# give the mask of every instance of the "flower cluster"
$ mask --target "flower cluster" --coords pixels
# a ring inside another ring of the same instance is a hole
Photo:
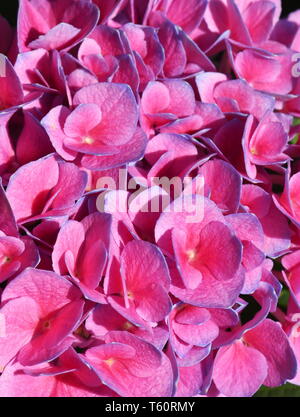
[[[298,141],[300,130],[300,69],[297,61],[300,51],[300,11],[280,20],[281,0],[20,0],[16,31],[0,17],[0,300],[0,396],[91,397],[252,396],[262,386],[275,387],[289,381],[300,386],[300,145]],[[289,296],[287,305],[281,305],[282,294]]]

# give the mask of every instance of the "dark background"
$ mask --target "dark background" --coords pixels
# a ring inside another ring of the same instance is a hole
[[[18,6],[18,0],[0,0],[0,14],[1,14],[8,19],[11,23],[15,25],[16,21]],[[288,0],[283,0],[282,3],[283,8],[283,12],[282,16],[286,16],[291,12],[296,10],[297,8],[296,6],[291,4],[292,2]],[[187,4],[188,4],[188,0],[187,0]]]

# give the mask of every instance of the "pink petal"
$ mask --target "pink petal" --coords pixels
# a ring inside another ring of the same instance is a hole
[[[0,54],[1,65],[0,70],[0,90],[1,94],[0,105],[0,110],[2,110],[15,106],[22,104],[24,100],[24,96],[22,87],[18,77],[12,65],[6,56]]]
[[[80,255],[83,256],[83,259],[80,263],[78,274],[82,281],[88,288],[93,289],[97,288],[102,277],[103,272],[107,258],[107,252],[103,243],[101,240],[98,240],[89,248],[83,251]]]
[[[87,181],[87,173],[79,169],[76,165],[71,163],[60,162],[58,163],[59,169],[59,178],[57,183],[50,194],[54,197],[51,203],[51,207],[55,213],[55,210],[64,212],[68,212],[74,205],[77,200],[82,197],[84,191],[86,187]]]
[[[290,92],[292,88],[292,76],[284,73],[287,69],[284,59],[286,57],[268,57],[251,50],[245,50],[245,51],[238,53],[235,62],[236,67],[240,77],[246,80],[253,87],[257,89],[272,93],[282,94],[286,94]],[[281,77],[281,82],[276,81]]]
[[[137,119],[137,105],[133,94],[131,90],[127,85],[108,83],[97,83],[83,88],[76,93],[74,97],[74,105],[93,103],[99,107],[102,113],[102,118],[100,124],[90,132],[91,137],[97,134],[97,140],[102,141],[103,144],[119,145],[127,143],[132,137],[136,129]]]
[[[92,369],[80,359],[77,354],[70,355],[70,349],[59,358],[58,364],[50,367],[49,371],[39,373],[41,365],[24,368],[17,362],[7,367],[1,377],[0,396],[3,397],[91,397],[116,396],[116,394],[103,385]],[[76,368],[75,372],[72,368]],[[96,385],[96,379],[98,387]]]
[[[44,207],[48,195],[51,189],[58,183],[59,173],[58,165],[53,156],[50,156],[27,164],[18,169],[16,173],[11,177],[7,189],[7,196],[17,221],[23,220],[32,216],[40,213]]]
[[[200,393],[202,387],[203,381],[203,373],[201,364],[197,364],[192,366],[186,367],[179,367],[179,379],[177,384],[176,395],[178,397],[189,397],[194,396]]]
[[[149,284],[153,283],[153,278],[155,278],[166,291],[169,289],[170,279],[166,263],[159,249],[154,245],[147,242],[139,241],[130,241],[125,247],[122,253],[122,268],[127,282],[137,286]]]
[[[72,137],[78,137],[82,138],[87,135],[90,130],[91,130],[101,122],[102,114],[100,108],[95,104],[81,104],[68,116],[64,125],[64,131],[67,136]]]
[[[106,359],[111,359],[112,361],[106,364],[101,358],[102,357],[103,345],[88,350],[86,354],[87,358],[95,367],[102,379],[107,385],[111,387],[122,396],[167,396],[171,394],[173,385],[171,364],[165,355],[156,350],[153,346],[126,332],[110,332],[111,336],[107,341],[111,341],[116,345],[115,350],[118,350],[121,355],[120,346],[126,346],[136,353],[134,357],[126,359],[126,357],[114,356],[112,349],[113,344],[105,345],[110,347],[106,355]],[[139,362],[139,367],[136,366]]]
[[[52,146],[48,136],[44,128],[40,124],[38,120],[28,112],[24,111],[23,116],[22,130],[17,142],[16,151],[16,157],[19,163],[23,165],[32,161],[40,158],[53,152],[54,150]]]
[[[150,25],[156,27],[160,28],[158,33],[159,39],[165,51],[165,62],[163,70],[166,77],[177,77],[183,74],[187,63],[187,59],[184,47],[182,42],[179,38],[178,30],[174,24],[165,18],[161,15],[156,13],[152,13],[151,16]]]
[[[256,327],[248,331],[244,336],[244,340],[264,355],[266,359],[268,367],[268,373],[263,385],[272,387],[280,385],[295,376],[296,370],[296,360],[287,338],[280,325],[270,319],[266,319]],[[271,343],[276,340],[276,344]]]
[[[193,196],[187,196],[184,198],[178,198],[165,209],[158,220],[155,230],[155,235],[156,241],[159,246],[164,252],[173,253],[172,240],[172,236],[171,232],[173,228],[176,228],[186,230],[185,223],[201,223],[202,227],[203,227],[211,221],[217,221],[224,222],[224,218],[221,212],[212,201],[199,195],[195,195]]]
[[[83,167],[87,168],[91,170],[108,169],[118,167],[126,163],[135,162],[142,158],[144,154],[147,141],[147,138],[144,132],[141,128],[137,128],[131,139],[127,143],[120,146],[117,153],[110,155],[103,155],[99,156],[95,155],[84,155],[81,162]]]
[[[226,216],[226,219],[234,230],[236,234],[241,241],[249,241],[257,247],[263,250],[264,244],[264,236],[262,227],[259,221],[255,215],[251,213],[239,213],[235,214]]]
[[[52,360],[58,356],[68,348],[70,347],[73,341],[72,338],[67,339],[67,337],[78,325],[83,312],[84,301],[80,300],[78,301],[74,301],[68,304],[61,309],[59,311],[55,316],[50,319],[50,327],[39,334],[33,336],[32,340],[21,349],[18,355],[18,361],[23,365],[28,366],[37,364],[43,362]]]
[[[55,0],[54,2],[46,0],[33,0],[35,1],[21,0],[18,21],[18,42],[21,52],[36,48],[42,47],[46,49],[63,49],[70,48],[78,43],[92,31],[98,20],[99,16],[99,12],[96,6],[92,3],[81,0],[76,1],[72,0]],[[46,34],[37,40],[37,34]]]
[[[248,80],[249,84],[242,80],[229,80],[231,81],[221,82],[215,87],[214,94],[215,99],[224,97],[232,99],[236,101],[241,111],[246,112],[252,114],[259,119],[263,117],[266,112],[273,108],[274,104],[274,99],[271,97],[262,93],[255,91],[251,86],[251,84]]]
[[[178,337],[188,344],[203,347],[207,346],[213,340],[217,337],[219,332],[216,324],[211,321],[208,322],[201,325],[194,325],[190,324],[190,325],[181,324],[174,322],[172,325],[174,331]]]
[[[24,243],[20,239],[13,237],[4,236],[0,236],[0,255],[1,259],[0,274],[0,280],[1,282],[11,277],[14,273],[18,271],[21,265],[19,261],[19,257],[24,251],[25,247]]]
[[[221,209],[232,212],[236,211],[239,204],[241,189],[241,178],[231,165],[221,160],[212,160],[214,161],[209,161],[201,167],[200,171],[204,176],[204,180],[211,191],[210,195],[210,199],[214,201]]]
[[[207,0],[194,0],[190,3],[187,9],[185,2],[181,0],[179,1],[174,1],[169,2],[166,10],[166,14],[169,19],[174,23],[181,27],[185,32],[189,33],[198,27],[201,21],[207,4]]]
[[[213,371],[213,379],[218,389],[225,395],[235,397],[248,397],[253,395],[260,387],[263,384],[268,372],[268,365],[266,360],[262,353],[257,350],[245,345],[239,340],[232,345],[220,348],[215,359]]]
[[[11,208],[2,185],[2,183],[0,180],[0,210],[1,214],[0,221],[0,230],[6,234],[9,235],[14,236],[18,236],[18,233],[16,224],[12,209]]]
[[[151,375],[161,364],[162,357],[159,351],[152,345],[135,336],[128,332],[116,331],[112,331],[107,334],[105,338],[105,342],[114,344],[117,343],[124,344],[129,347],[135,350],[135,356],[133,360],[128,363],[128,367],[131,374],[138,377],[146,377]]]
[[[165,109],[169,108],[170,102],[170,96],[168,88],[161,82],[155,81],[157,82],[150,82],[147,86],[143,93],[141,103],[143,110],[143,112],[147,114],[163,113]]]
[[[195,251],[192,259],[188,261],[188,255],[186,255],[185,262],[189,262],[190,266],[200,271],[203,278],[207,271],[209,276],[213,276],[217,280],[229,280],[234,276],[238,269],[241,261],[241,255],[242,247],[240,242],[224,224],[220,222],[211,222],[203,227],[200,233],[197,247],[190,246],[185,249]],[[182,273],[183,275],[182,264],[183,259],[179,259],[177,255],[179,248],[177,247],[177,243],[180,238],[176,236],[176,228],[173,232],[173,239],[174,251]],[[194,290],[201,283],[201,279],[195,282],[189,282],[190,278],[184,274],[184,281],[187,281],[187,287]],[[227,266],[226,271],[223,269],[224,262],[227,262]]]
[[[167,293],[170,283],[169,273],[163,257],[157,247],[149,243],[141,241],[132,241],[127,244],[122,252],[121,265],[121,272],[126,283],[127,290],[136,304],[137,312],[143,319],[151,321],[160,321],[167,315],[171,308],[171,304]]]
[[[273,26],[273,18],[275,11],[275,6],[272,2],[268,1],[262,2],[256,2],[251,4],[247,7],[243,16],[245,22],[248,28],[250,35],[252,39],[255,43],[259,44],[268,39]]]
[[[170,98],[170,103],[167,112],[175,114],[179,117],[187,116],[193,113],[195,109],[195,105],[196,105],[194,93],[192,88],[187,82],[179,80],[166,80],[164,83],[168,89]]]
[[[39,320],[40,310],[38,304],[34,300],[27,296],[21,296],[18,298],[8,302],[0,309],[0,316],[3,317],[4,323],[4,330],[1,335],[0,340],[0,369],[3,370],[7,363],[16,356],[19,350],[29,342],[35,330],[35,328]]]
[[[202,102],[207,103],[214,103],[214,90],[217,84],[227,79],[225,75],[221,73],[205,72],[202,73],[196,76],[196,83]]]
[[[74,160],[76,156],[76,152],[69,149],[64,146],[64,140],[66,136],[63,129],[64,124],[67,118],[70,114],[70,110],[63,106],[57,106],[50,110],[50,111],[41,121],[41,123],[44,127],[48,134],[52,144],[58,154],[68,161]]]
[[[58,234],[56,242],[54,246],[52,255],[53,265],[53,270],[59,274],[64,275],[69,274],[68,268],[65,263],[64,254],[69,250],[73,255],[75,260],[76,260],[81,246],[84,241],[84,228],[82,224],[76,221],[70,220],[63,225]]]
[[[80,291],[73,286],[74,285],[64,278],[52,272],[29,268],[28,268],[7,285],[2,295],[2,302],[21,297],[30,297],[38,304],[42,317],[46,317],[51,313],[61,308],[70,302],[80,299],[81,297]]]
[[[48,50],[57,49],[63,45],[72,42],[80,32],[80,30],[71,25],[63,22],[58,24],[49,30],[45,35],[41,35],[35,40],[30,42],[28,45],[29,48],[34,49],[42,48]]]
[[[201,284],[195,289],[189,289],[184,286],[181,278],[174,266],[171,270],[172,282],[170,292],[181,301],[200,307],[215,308],[227,308],[233,305],[237,298],[244,284],[244,280],[245,278],[243,269],[241,267],[230,280],[223,281],[217,280],[210,274],[208,270],[205,271]]]

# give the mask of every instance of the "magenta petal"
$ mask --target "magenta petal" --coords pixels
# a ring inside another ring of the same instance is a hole
[[[146,377],[151,375],[161,364],[161,360],[162,360],[160,352],[152,345],[136,337],[129,332],[115,331],[110,331],[105,337],[105,342],[114,344],[118,343],[123,344],[132,348],[135,350],[134,355],[128,357],[133,359],[128,365],[129,372],[133,375],[139,377]],[[137,343],[141,351],[137,352]]]
[[[0,48],[0,53],[7,54],[11,45],[14,33],[13,30],[8,22],[5,18],[1,16],[0,19],[0,23],[1,27],[0,31],[1,35]]]
[[[262,353],[257,350],[245,345],[239,340],[232,345],[220,348],[215,359],[213,371],[213,379],[218,389],[225,395],[235,397],[245,397],[252,396],[260,387],[263,384],[268,372],[268,365],[266,360]]]
[[[95,289],[99,285],[105,265],[107,258],[107,252],[103,243],[101,240],[100,240],[93,243],[93,246],[85,250],[83,255],[83,259],[80,263],[80,267],[79,276],[82,277],[82,281],[87,287],[91,289]]]
[[[23,115],[23,128],[17,142],[16,151],[16,157],[19,163],[23,165],[32,161],[40,158],[53,152],[54,150],[52,146],[48,136],[44,128],[40,124],[38,120],[28,112],[24,110]]]
[[[0,111],[22,104],[24,100],[24,96],[22,87],[18,77],[12,65],[9,61],[6,56],[0,54],[0,65],[1,63],[0,72],[0,92],[1,96],[0,103]]]
[[[246,8],[244,16],[243,16],[251,37],[254,42],[258,44],[268,39],[273,25],[273,18],[275,10],[275,6],[272,2],[268,2],[256,2],[251,4]]]
[[[78,222],[71,220],[64,224],[60,230],[58,234],[56,242],[53,249],[52,257],[53,263],[53,267],[54,271],[62,275],[65,275],[69,273],[68,269],[66,265],[64,256],[67,251],[71,251],[72,255],[73,254],[75,261],[78,255],[79,250],[84,240],[84,229],[82,224]]]
[[[200,393],[202,387],[203,381],[203,373],[201,364],[196,364],[196,365],[185,367],[179,367],[179,379],[177,384],[176,395],[174,396],[181,397],[189,397],[194,396]]]
[[[97,290],[92,289],[86,285],[82,283],[76,279],[73,279],[74,284],[79,288],[85,298],[85,299],[101,304],[106,304],[107,302],[106,296],[101,292],[96,289]]]
[[[218,336],[219,331],[217,325],[211,321],[208,322],[201,325],[191,325],[193,324],[187,325],[181,324],[174,322],[172,325],[174,332],[186,343],[197,346],[204,347],[208,345],[214,339]]]
[[[243,264],[246,269],[248,271],[261,265],[265,259],[265,254],[261,251],[254,245],[250,242],[245,242],[243,246]]]
[[[17,362],[6,367],[5,371],[2,375],[0,390],[0,397],[91,397],[116,396],[115,393],[101,383],[94,370],[76,353],[71,349],[68,350],[62,354],[56,364],[46,365],[38,365],[24,368]]]
[[[167,293],[170,283],[169,273],[164,259],[157,247],[149,243],[140,241],[132,241],[127,244],[124,249],[121,256],[121,272],[124,278],[129,296],[135,303],[138,314],[144,319],[150,321],[160,321],[167,315],[171,308],[171,303]]]
[[[14,237],[8,236],[0,236],[0,256],[1,260],[0,269],[0,282],[2,282],[9,278],[11,278],[16,272],[20,270],[21,266],[20,257],[24,254],[25,248],[25,243],[20,239]]]
[[[57,0],[53,1],[45,0],[33,0],[35,1],[22,0],[20,6],[18,21],[18,42],[21,52],[41,47],[45,49],[63,49],[70,48],[78,43],[92,31],[98,21],[99,15],[99,10],[93,3],[83,0]],[[39,34],[45,34],[39,37]]]
[[[102,119],[98,126],[90,131],[91,137],[95,137],[104,144],[119,145],[127,143],[131,138],[136,130],[137,120],[137,105],[132,91],[129,86],[124,84],[102,83],[98,83],[83,88],[76,93],[74,97],[74,105],[93,103],[99,107],[102,113]]]
[[[0,210],[1,214],[0,221],[0,230],[4,232],[5,234],[13,236],[18,236],[18,233],[16,224],[12,209],[11,208],[2,185],[2,183],[0,180]]]
[[[168,396],[172,393],[173,383],[172,367],[166,356],[157,350],[153,346],[126,332],[110,332],[107,341],[109,344],[89,349],[86,354],[88,360],[94,367],[103,381],[122,396],[155,396]],[[132,352],[133,356],[129,358],[129,347]],[[103,356],[105,350],[105,356]]]
[[[176,258],[177,264],[178,262],[178,267],[182,276],[183,281],[188,289],[193,289],[197,288],[200,284],[202,280],[202,274],[200,270],[196,265],[194,267],[188,259],[188,254],[181,245],[186,239],[185,233],[182,231],[174,229],[172,232],[172,239],[173,247]]]
[[[21,263],[21,268],[22,270],[26,268],[27,267],[36,267],[40,261],[40,257],[38,249],[33,240],[29,237],[26,236],[21,238],[25,246],[25,248],[23,252],[19,258],[19,262]]]
[[[80,32],[80,30],[71,25],[67,23],[59,23],[59,24],[50,29],[45,35],[40,35],[36,40],[32,41],[27,46],[32,49],[36,49],[40,48],[48,50],[57,49],[63,44],[70,43]]]
[[[165,51],[165,62],[163,70],[165,76],[168,77],[173,78],[181,76],[184,72],[187,62],[187,58],[185,50],[182,42],[179,38],[178,34],[178,30],[175,25],[161,15],[154,13],[151,16],[151,26],[159,26],[160,28],[158,33],[159,39]]]
[[[145,133],[141,128],[137,128],[131,139],[125,144],[119,147],[119,151],[112,155],[84,155],[81,162],[83,167],[92,170],[99,170],[108,169],[112,168],[119,167],[127,163],[135,162],[142,158],[144,154],[147,142],[147,138]]]
[[[231,165],[221,160],[213,160],[208,162],[201,167],[200,171],[204,176],[204,180],[211,191],[210,198],[223,210],[232,212],[236,212],[239,203],[241,192],[241,178]]]
[[[63,106],[57,106],[50,110],[50,111],[41,121],[41,122],[48,134],[53,146],[59,155],[63,157],[65,160],[70,161],[75,159],[77,152],[73,151],[69,149],[64,146],[64,140],[66,136],[63,129],[65,121],[70,114],[70,110]]]
[[[85,217],[82,221],[84,228],[86,236],[86,244],[91,245],[96,241],[101,239],[105,246],[108,247],[111,236],[110,233],[111,233],[112,217],[109,213],[100,213],[96,212],[89,215]]]
[[[278,323],[274,322],[267,318],[256,327],[250,330],[244,335],[244,340],[265,356],[268,366],[268,373],[264,385],[272,387],[280,385],[295,376],[296,370],[296,360],[292,349],[289,344],[287,337]],[[269,342],[274,340],[278,342],[275,344]]]
[[[201,262],[217,280],[223,280],[230,279],[238,269],[241,260],[242,252],[242,247],[240,242],[233,234],[230,229],[220,222],[211,222],[201,230],[200,241],[201,242],[199,255],[201,259]],[[227,259],[227,267],[225,272],[223,266]]]
[[[81,296],[80,291],[71,283],[64,278],[58,275],[53,272],[30,268],[28,268],[7,285],[2,295],[2,302],[21,297],[30,297],[38,303],[42,316],[46,317],[54,311],[61,308],[73,300],[78,300]],[[52,297],[49,297],[49,293],[51,293]]]
[[[171,274],[172,276],[172,283],[170,291],[173,295],[182,301],[191,304],[195,306],[211,308],[228,308],[234,304],[244,284],[245,277],[243,269],[241,267],[230,280],[223,281],[217,280],[207,271],[203,275],[203,279],[200,285],[195,289],[189,289],[184,286],[177,270],[172,268]]]
[[[53,187],[58,183],[59,173],[58,165],[53,156],[51,156],[30,163],[21,167],[11,178],[7,190],[7,196],[15,215],[17,221],[19,221],[40,213],[46,201],[47,195]]]
[[[10,301],[3,306],[0,311],[0,316],[3,317],[4,323],[4,332],[1,332],[0,343],[0,369],[2,370],[9,361],[17,354],[19,350],[29,342],[35,330],[35,327],[39,319],[39,307],[36,301],[27,296],[22,296],[18,298]],[[27,320],[23,320],[25,316]]]
[[[244,23],[241,15],[236,3],[232,0],[228,0],[227,2],[228,14],[229,25],[231,33],[230,34],[232,39],[233,39],[246,45],[250,45],[251,41],[248,29]]]
[[[140,82],[138,71],[138,65],[137,58],[135,55],[136,61],[136,66],[133,59],[128,53],[128,55],[124,55],[119,58],[119,63],[118,68],[113,77],[111,82],[118,83],[128,84],[131,88],[134,93],[137,95]]]
[[[202,19],[207,4],[207,0],[192,0],[189,4],[189,8],[186,7],[186,3],[182,0],[178,1],[174,0],[169,2],[166,10],[166,14],[169,19],[174,23],[181,27],[185,32],[189,33],[198,27]]]
[[[76,165],[71,163],[60,162],[58,163],[59,169],[59,178],[57,183],[51,192],[51,196],[54,197],[51,204],[52,211],[59,210],[66,211],[71,210],[78,199],[81,198],[86,187],[87,181],[87,176],[86,172],[80,170]]]
[[[42,333],[33,336],[32,340],[21,349],[18,355],[18,361],[23,365],[28,366],[37,364],[43,362],[52,360],[58,356],[68,348],[73,342],[72,338],[66,338],[76,328],[83,313],[84,301],[78,300],[80,301],[73,301],[62,308],[58,313],[56,317],[51,318],[49,328]]]
[[[67,136],[74,137],[78,137],[82,138],[88,135],[88,132],[91,130],[101,122],[102,114],[100,108],[95,104],[81,104],[68,116],[64,125],[64,131]]]

